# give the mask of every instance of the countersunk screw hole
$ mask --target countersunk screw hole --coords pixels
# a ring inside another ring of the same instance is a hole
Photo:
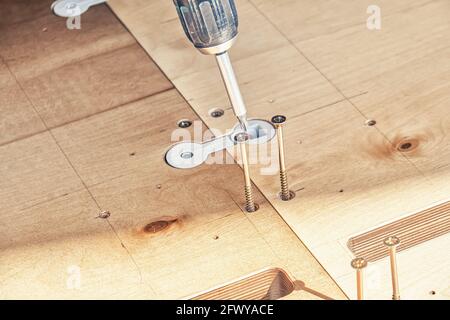
[[[157,190],[158,189],[161,189],[163,187],[161,186],[163,185],[160,184],[156,185]]]
[[[215,108],[215,109],[210,110],[210,116],[214,118],[219,118],[223,116],[225,112],[224,110],[219,108]]]
[[[430,295],[434,295],[437,293],[433,290],[429,292]]]
[[[218,234],[217,236],[216,234],[213,238],[214,240],[218,240],[219,238]]]
[[[183,119],[179,121],[178,121],[177,125],[179,126],[177,127],[183,128],[187,128],[191,126],[192,125],[192,121],[191,121],[187,119]]]
[[[105,219],[109,218],[110,216],[110,212],[108,211],[101,211],[98,216],[98,218]]]
[[[368,120],[365,122],[366,126],[373,126],[377,124],[378,123],[374,120]]]
[[[254,205],[255,209],[256,210],[252,211],[248,210],[248,208],[245,208],[245,211],[248,213],[253,213],[259,210],[259,205],[255,203]]]
[[[294,191],[289,191],[289,198],[283,198],[281,192],[278,194],[278,196],[282,201],[289,201],[295,198],[296,194]]]

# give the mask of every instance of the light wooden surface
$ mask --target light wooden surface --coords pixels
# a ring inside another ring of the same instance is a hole
[[[0,43],[0,106],[2,116],[0,126],[0,296],[5,299],[22,298],[98,298],[102,299],[121,298],[183,298],[268,267],[281,267],[307,286],[298,290],[290,298],[304,299],[345,298],[343,293],[274,209],[258,191],[256,197],[261,208],[255,216],[243,213],[242,170],[236,165],[213,165],[186,171],[175,170],[164,164],[163,155],[172,142],[170,138],[178,120],[185,118],[199,120],[195,113],[105,5],[93,7],[81,20],[82,30],[65,30],[65,20],[52,16],[48,10],[51,1],[34,2],[1,0],[2,9]],[[154,234],[151,224],[155,222],[167,223],[168,227]],[[100,210],[108,210],[111,214],[106,220],[98,217]]]
[[[258,166],[253,166],[253,181],[325,268],[352,299],[356,296],[353,270],[350,266],[351,254],[345,243],[352,236],[446,200],[450,198],[450,114],[447,109],[450,102],[450,32],[450,4],[447,0],[380,1],[382,28],[376,32],[366,28],[367,8],[373,2],[356,0],[343,1],[237,0],[241,23],[239,39],[230,52],[251,117],[266,118],[281,112],[289,118],[285,130],[288,171],[292,189],[300,190],[293,201],[287,203],[277,200],[278,183],[275,176],[260,176]],[[233,126],[235,122],[213,58],[199,54],[184,37],[171,1],[136,1],[112,0],[108,3],[209,127],[224,130]],[[399,253],[400,286],[402,298],[421,299],[450,298],[450,256],[450,235],[446,235]],[[367,271],[367,298],[390,299],[388,261],[384,259],[370,265]],[[226,115],[218,119],[211,118],[207,112],[214,107],[226,108]],[[399,151],[399,146],[411,142],[411,149]],[[376,126],[366,126],[366,120],[376,120]]]

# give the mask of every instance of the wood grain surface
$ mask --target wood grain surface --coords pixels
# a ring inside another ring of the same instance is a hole
[[[236,0],[241,23],[239,39],[230,52],[248,109],[250,117],[267,119],[278,113],[286,115],[285,138],[289,179],[298,196],[291,202],[281,202],[276,195],[279,187],[276,176],[260,176],[258,166],[251,167],[253,180],[260,190],[351,299],[356,297],[355,275],[350,266],[352,255],[346,246],[348,238],[450,199],[450,114],[448,110],[450,99],[450,32],[450,3],[446,1],[378,1],[381,10],[381,30],[367,29],[368,8],[372,1],[296,1]],[[172,2],[164,1],[136,1],[110,0],[110,6],[209,127],[224,130],[233,126],[235,122],[213,58],[199,54],[186,39],[178,22]],[[418,299],[450,298],[449,276],[450,262],[448,252],[450,238],[447,234],[399,253],[400,289],[403,298]],[[370,299],[389,299],[391,295],[388,261],[384,259],[370,264],[366,274],[367,280],[366,296]],[[226,109],[225,117],[217,119],[211,118],[208,111],[215,107]]]
[[[187,130],[191,133],[198,125],[202,133],[207,130],[196,114],[106,5],[92,7],[81,19],[81,30],[66,30],[64,19],[53,16],[48,9],[52,1],[17,1],[1,0],[0,37],[0,134],[0,298],[78,299],[125,299],[184,298],[269,267],[281,268],[303,283],[290,297],[298,299],[347,298],[260,192],[255,195],[261,209],[254,216],[243,213],[243,175],[238,165],[210,165],[187,171],[176,170],[167,166],[162,157],[172,141],[171,135],[179,120],[187,118],[198,123]]]

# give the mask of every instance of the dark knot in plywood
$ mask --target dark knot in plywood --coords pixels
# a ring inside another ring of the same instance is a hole
[[[154,234],[164,230],[170,226],[172,224],[178,220],[176,219],[172,220],[160,220],[152,222],[146,225],[143,229],[144,232],[150,234]]]
[[[418,139],[412,138],[404,138],[396,143],[396,149],[400,152],[410,152],[418,148],[419,144],[420,143]]]

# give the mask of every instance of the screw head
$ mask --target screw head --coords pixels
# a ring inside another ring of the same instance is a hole
[[[225,112],[224,110],[219,108],[215,108],[215,109],[210,110],[210,113],[211,117],[216,118],[222,117],[223,116]]]
[[[276,125],[283,124],[285,121],[286,123],[286,117],[282,115],[277,115],[273,117],[272,116],[271,122]]]
[[[248,133],[244,132],[239,132],[241,133],[236,134],[234,138],[236,142],[241,143],[243,143],[249,140],[249,138],[250,138]]]
[[[395,247],[399,245],[400,243],[400,239],[398,237],[394,236],[388,236],[390,237],[385,238],[383,242],[386,246],[391,247]]]
[[[106,219],[110,217],[111,213],[110,215],[110,212],[105,210],[106,211],[101,211],[98,216],[98,217],[102,219]]]
[[[352,260],[351,263],[352,268],[357,269],[362,269],[366,267],[367,267],[367,261],[363,258],[356,258]]]
[[[179,121],[178,121],[177,125],[179,126],[177,127],[183,128],[187,128],[191,126],[192,125],[192,121],[191,121],[187,119],[183,119]]]

